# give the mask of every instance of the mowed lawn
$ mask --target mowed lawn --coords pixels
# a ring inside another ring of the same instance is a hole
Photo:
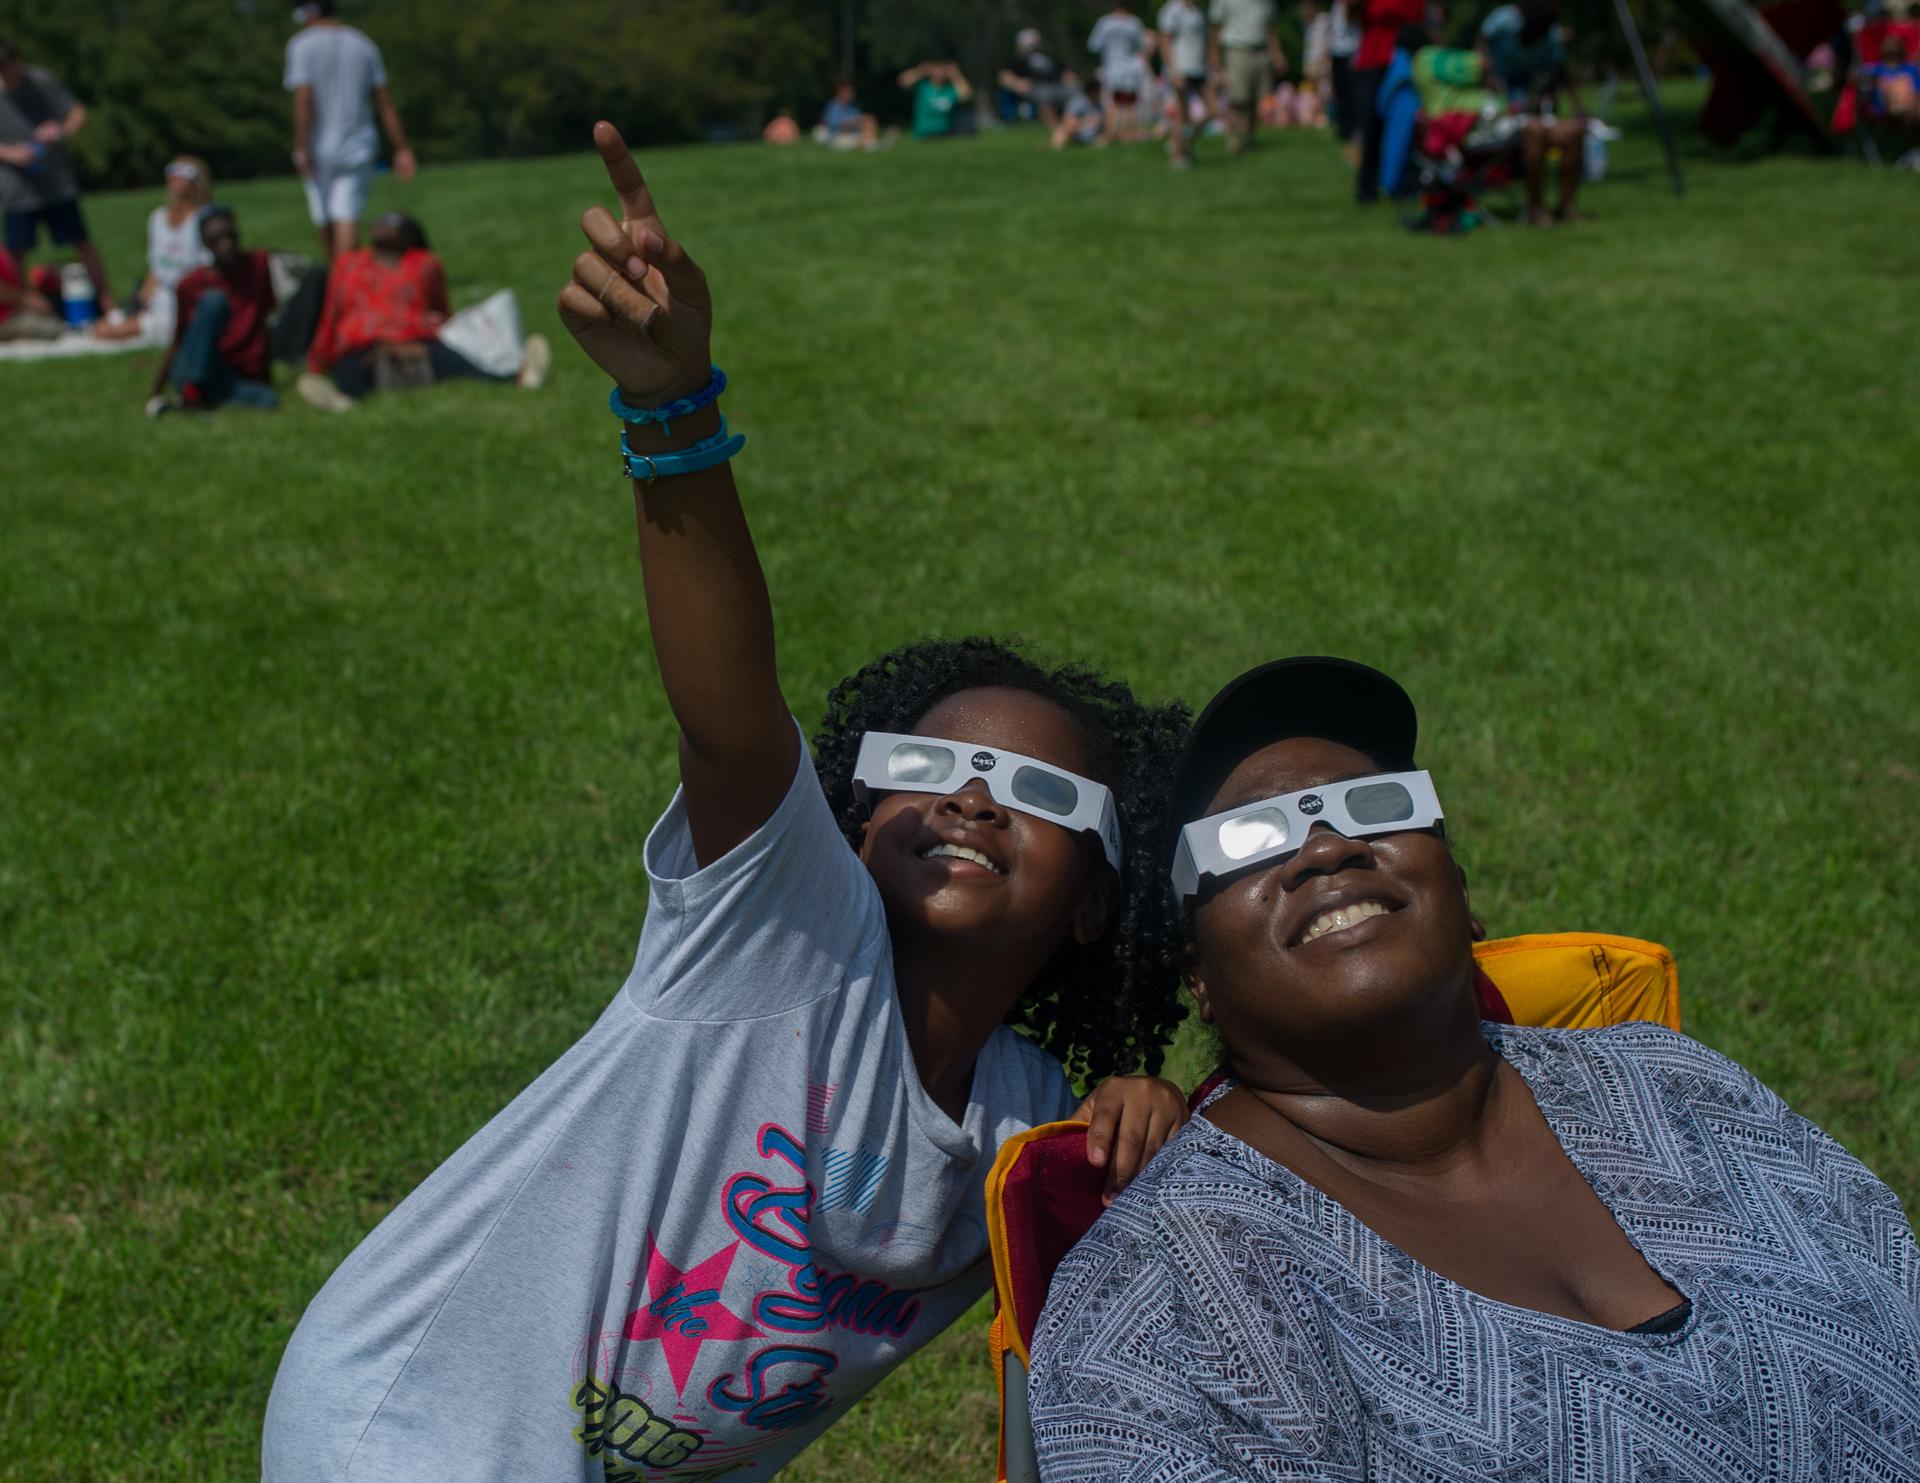
[[[711,272],[743,489],[775,596],[787,696],[809,724],[834,678],[911,636],[988,630],[1113,667],[1150,695],[1201,699],[1245,665],[1288,652],[1334,652],[1378,663],[1408,683],[1479,910],[1494,933],[1593,928],[1659,939],[1678,953],[1691,1032],[1743,1061],[1864,1157],[1909,1201],[1920,1194],[1920,1018],[1915,1014],[1920,712],[1912,342],[1914,181],[1836,161],[1689,162],[1689,196],[1675,202],[1649,140],[1629,138],[1580,229],[1431,240],[1354,209],[1331,145],[1298,135],[1176,177],[1153,147],[1054,157],[1029,133],[862,157],[737,146],[644,154],[669,223]],[[375,196],[423,216],[463,303],[508,284],[558,353],[543,393],[464,385],[318,414],[141,420],[149,355],[0,371],[0,1478],[247,1480],[277,1356],[309,1296],[377,1219],[585,1029],[625,976],[645,906],[639,842],[674,785],[674,731],[653,667],[605,383],[564,338],[550,307],[602,181],[589,156],[444,168]],[[890,1382],[795,1470],[800,1477],[915,1483],[990,1477],[994,1396],[979,1323],[966,1323]],[[298,189],[287,179],[223,188],[255,245],[308,245]],[[153,195],[88,202],[118,278],[131,279]]]

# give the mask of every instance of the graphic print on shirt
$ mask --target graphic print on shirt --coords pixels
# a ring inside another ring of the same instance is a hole
[[[720,1192],[721,1213],[736,1239],[719,1250],[690,1259],[663,1251],[650,1231],[634,1306],[619,1327],[596,1334],[576,1363],[571,1403],[580,1420],[573,1435],[590,1456],[601,1458],[606,1483],[687,1482],[756,1467],[754,1455],[769,1442],[821,1417],[835,1403],[828,1381],[841,1362],[839,1334],[895,1341],[906,1337],[921,1314],[920,1293],[823,1266],[814,1260],[810,1229],[818,1192],[805,1173],[806,1145],[778,1123],[766,1123],[755,1134],[760,1167],[733,1173]],[[824,1157],[829,1199],[866,1213],[889,1161],[868,1149],[829,1150]],[[810,1087],[808,1125],[822,1122],[834,1087]],[[658,1374],[662,1360],[674,1392],[669,1400]],[[705,1356],[713,1357],[704,1380],[693,1379]]]
[[[719,1299],[739,1245],[737,1240],[684,1272],[660,1253],[649,1233],[646,1288],[653,1301],[630,1315],[624,1337],[634,1341],[658,1340],[665,1356],[678,1398],[683,1396],[702,1343],[766,1336],[722,1305]]]

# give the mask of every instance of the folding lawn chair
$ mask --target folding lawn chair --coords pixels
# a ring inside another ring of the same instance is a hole
[[[1026,1394],[1030,1344],[1052,1274],[1064,1256],[1100,1215],[1106,1174],[1085,1161],[1085,1122],[1054,1122],[1018,1135],[1002,1146],[988,1180],[986,1197],[997,1310],[988,1335],[1000,1398],[999,1483],[1038,1483],[1038,1472]],[[1643,1019],[1680,1029],[1679,979],[1671,953],[1656,943],[1606,934],[1571,933],[1521,936],[1484,942],[1474,948],[1483,1018],[1540,1027],[1595,1027]],[[1219,1080],[1217,1074],[1193,1093],[1195,1103]]]
[[[1513,173],[1510,159],[1466,159],[1461,148],[1471,120],[1462,114],[1431,120],[1421,113],[1408,53],[1398,49],[1379,90],[1376,107],[1383,121],[1379,184],[1382,195],[1405,201],[1400,218],[1406,227],[1448,236],[1499,220],[1479,207],[1483,197],[1512,187]]]

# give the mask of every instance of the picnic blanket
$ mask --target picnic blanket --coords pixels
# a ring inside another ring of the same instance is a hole
[[[137,350],[158,348],[159,342],[144,335],[129,339],[115,340],[97,340],[84,331],[70,331],[53,340],[24,340],[0,342],[0,360],[28,361],[114,354]]]

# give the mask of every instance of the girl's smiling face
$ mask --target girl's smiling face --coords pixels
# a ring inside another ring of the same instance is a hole
[[[1032,958],[1035,973],[1064,941],[1094,942],[1107,927],[1117,883],[1095,839],[997,803],[978,778],[950,794],[894,792],[879,797],[860,837],[859,854],[877,883],[896,942],[937,937],[955,946],[972,939],[989,959]],[[982,687],[955,692],[935,704],[910,728],[914,733],[1022,753],[1085,776],[1094,776],[1092,745],[1079,723],[1055,702],[1013,687]]]

